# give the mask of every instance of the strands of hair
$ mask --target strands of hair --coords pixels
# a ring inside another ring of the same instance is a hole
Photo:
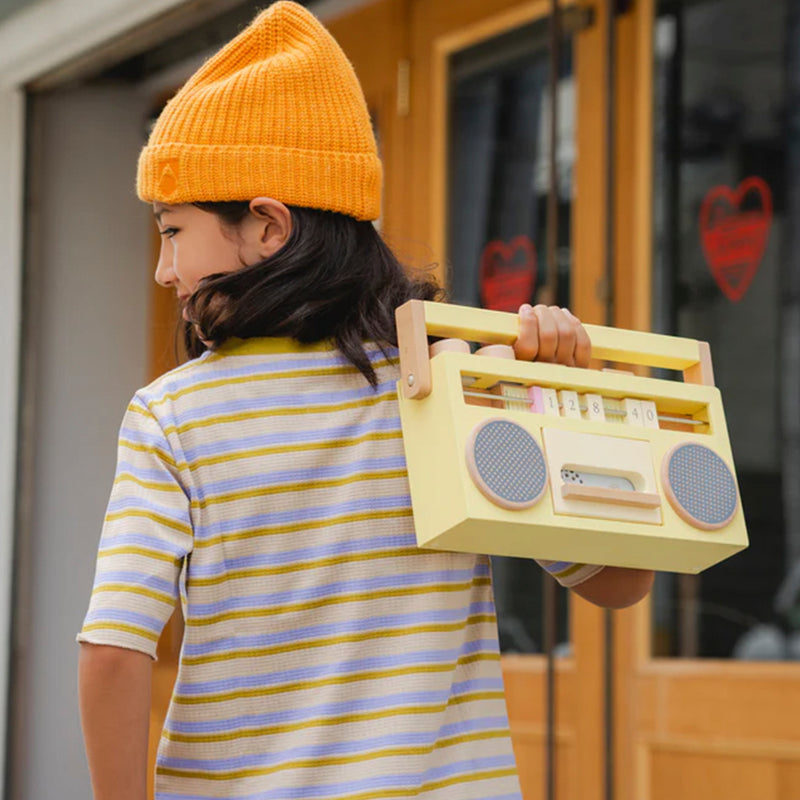
[[[194,358],[206,350],[206,341],[213,350],[231,337],[288,337],[304,344],[331,339],[374,388],[378,381],[364,347],[365,341],[374,341],[382,348],[397,344],[394,310],[409,299],[440,300],[444,292],[428,274],[411,275],[400,263],[371,223],[329,211],[292,207],[293,230],[285,246],[270,258],[232,272],[212,275],[202,280],[186,305],[191,322],[186,324],[184,334],[187,353]],[[198,208],[216,214],[224,224],[236,228],[250,209],[247,202],[219,203],[195,203]]]

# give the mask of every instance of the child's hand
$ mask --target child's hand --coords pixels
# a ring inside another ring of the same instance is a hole
[[[591,343],[588,335],[579,320],[567,309],[556,306],[539,305],[535,307],[525,304],[519,308],[520,326],[520,334],[514,345],[516,357],[521,360],[536,360],[563,364],[569,366],[588,367],[591,355]]]

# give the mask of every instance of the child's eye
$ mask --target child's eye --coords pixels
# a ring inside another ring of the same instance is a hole
[[[159,234],[168,238],[173,238],[178,231],[178,229],[173,227],[169,227],[162,230],[159,230]]]

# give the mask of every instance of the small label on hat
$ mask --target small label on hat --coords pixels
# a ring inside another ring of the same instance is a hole
[[[164,196],[172,195],[178,188],[178,158],[171,158],[161,161],[159,167],[160,171],[159,186],[159,192]]]

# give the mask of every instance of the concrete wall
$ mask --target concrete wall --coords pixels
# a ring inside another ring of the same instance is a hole
[[[30,445],[18,445],[18,423],[29,419],[30,394],[26,396],[26,407],[19,407],[19,352],[24,346],[21,330],[22,241],[27,209],[23,178],[23,166],[27,143],[25,104],[25,87],[45,76],[60,72],[66,64],[82,63],[85,69],[98,60],[89,56],[114,42],[114,53],[128,31],[140,31],[137,41],[140,49],[167,36],[164,19],[171,14],[172,25],[196,25],[195,16],[232,0],[136,0],[40,0],[28,3],[0,23],[0,773],[7,774],[7,740],[12,742],[15,753],[24,752],[30,742],[16,731],[12,737],[7,736],[8,703],[12,693],[21,704],[27,701],[30,695],[18,685],[8,688],[10,649],[9,629],[14,616],[22,632],[40,612],[38,607],[26,615],[26,606],[18,606],[19,617],[11,606],[12,582],[20,581],[20,570],[13,558],[14,549],[24,548],[21,525],[15,520],[19,496],[18,451],[24,456],[30,452]],[[86,146],[114,151],[112,141],[100,142],[102,128],[86,124],[82,129]],[[29,649],[25,651],[33,687],[42,685],[29,660],[33,654],[52,661],[67,654]],[[45,750],[41,756],[52,759],[53,776],[66,760]],[[58,734],[61,713],[57,702],[52,722],[53,735]],[[30,758],[25,764],[34,771],[47,768],[45,762]],[[39,798],[70,796],[59,789],[53,793],[27,795]],[[39,712],[33,707],[32,730],[40,731]],[[45,779],[33,775],[25,779],[30,786],[39,786]],[[113,252],[123,258],[128,258],[119,241]],[[68,686],[71,698],[71,675],[57,686]],[[47,579],[47,568],[36,571],[43,581]],[[70,738],[66,746],[71,754],[77,751]],[[75,194],[75,186],[63,201],[66,205]],[[131,184],[124,182],[114,184],[120,191]],[[76,462],[70,469],[79,470],[83,466]],[[116,162],[110,161],[106,169],[113,170]],[[117,162],[121,172],[128,168],[121,162]],[[80,798],[89,797],[85,790],[80,790]],[[87,310],[79,305],[78,314]]]
[[[30,5],[37,0],[0,0],[0,20],[16,12],[25,6]]]
[[[116,434],[128,399],[146,380],[147,306],[151,276],[150,211],[134,194],[135,161],[142,142],[146,103],[129,87],[75,89],[37,97],[32,108],[27,276],[23,355],[24,371],[22,461],[23,504],[18,543],[16,616],[12,666],[11,797],[15,800],[84,800],[91,796],[79,725],[76,688],[78,647],[74,641],[88,602],[100,529],[114,471]]]

